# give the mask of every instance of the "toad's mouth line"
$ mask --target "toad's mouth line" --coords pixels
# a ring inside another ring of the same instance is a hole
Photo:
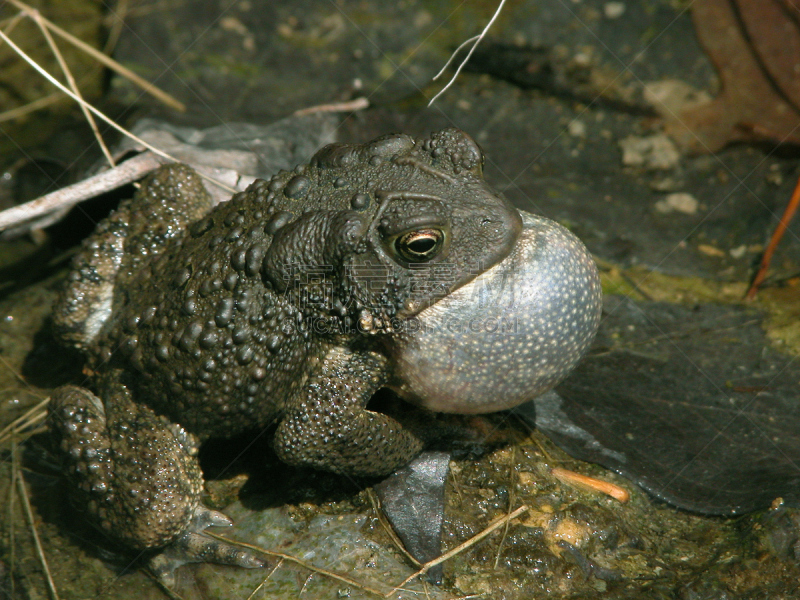
[[[513,268],[513,258],[511,262],[507,260],[520,252],[520,244],[524,237],[522,227],[522,215],[518,212],[520,220],[520,229],[514,237],[513,243],[509,244],[505,252],[498,252],[490,261],[480,260],[466,266],[455,262],[426,263],[417,268],[432,268],[446,271],[448,266],[451,266],[454,272],[461,271],[472,275],[450,286],[443,285],[447,282],[440,282],[441,292],[428,295],[417,303],[408,305],[398,312],[398,317],[404,319],[420,317],[427,311],[432,309],[445,300],[461,293],[463,289],[474,285],[476,281],[484,279],[492,281],[506,281],[504,277],[497,278],[498,269],[506,269]],[[493,290],[502,291],[497,284],[493,284]],[[488,223],[502,223],[489,220],[484,220]],[[488,268],[486,262],[490,262]]]
[[[505,270],[514,268],[514,256],[518,249],[518,245],[522,238],[521,234],[510,248],[507,253],[500,256],[496,262],[487,268],[483,262],[478,262],[475,267],[469,269],[473,276],[460,282],[442,293],[431,298],[421,306],[416,306],[414,311],[410,310],[405,315],[403,310],[397,315],[407,319],[414,318],[426,318],[433,315],[443,306],[451,303],[468,301],[468,298],[462,297],[466,294],[475,293],[476,286],[480,286],[482,282],[493,282],[485,287],[492,289],[494,293],[502,292],[506,283],[506,279],[501,272]],[[468,288],[474,291],[467,292]]]

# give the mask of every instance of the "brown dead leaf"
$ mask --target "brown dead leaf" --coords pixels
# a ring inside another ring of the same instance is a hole
[[[698,153],[713,152],[732,142],[768,142],[780,144],[800,144],[800,4],[800,0],[696,0],[691,11],[698,37],[717,68],[722,82],[721,92],[714,100],[706,104],[690,107],[675,116],[667,118],[667,133],[689,152]]]

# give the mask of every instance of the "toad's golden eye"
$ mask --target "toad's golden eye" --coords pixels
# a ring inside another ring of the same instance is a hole
[[[445,238],[445,234],[442,230],[436,229],[422,229],[404,233],[395,238],[393,245],[395,251],[400,258],[411,263],[418,263],[430,261],[439,254],[444,244]]]

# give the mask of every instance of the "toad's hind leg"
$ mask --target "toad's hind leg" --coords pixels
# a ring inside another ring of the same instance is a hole
[[[101,222],[73,259],[72,268],[53,310],[54,333],[63,343],[87,351],[91,350],[97,338],[113,314],[115,289],[121,288],[152,262],[153,256],[163,253],[172,239],[182,235],[187,226],[205,215],[213,205],[212,197],[207,193],[199,176],[188,165],[170,164],[161,167],[146,178],[132,199],[121,204],[118,209]]]
[[[199,504],[204,481],[197,457],[197,444],[192,436],[146,407],[135,404],[124,386],[116,384],[105,406],[91,391],[75,386],[64,386],[54,391],[49,407],[49,425],[59,441],[59,447],[78,506],[86,510],[96,526],[131,550],[144,551],[152,556],[150,565],[163,580],[169,581],[173,570],[185,562],[211,562],[249,567],[261,566],[262,562],[249,552],[209,537],[201,532],[208,526],[232,524],[227,517]]]

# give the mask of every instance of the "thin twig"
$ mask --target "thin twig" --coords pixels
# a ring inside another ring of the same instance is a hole
[[[143,152],[113,168],[25,203],[0,212],[0,239],[7,233],[18,233],[23,229],[27,231],[34,227],[42,227],[46,216],[61,210],[66,210],[79,202],[136,181],[166,162],[151,152]],[[245,188],[254,178],[242,175],[232,169],[217,169],[200,164],[190,164],[198,175],[231,195]],[[210,190],[214,199],[220,202],[228,198]],[[219,179],[231,181],[235,188],[225,183]],[[173,161],[178,162],[174,157]]]
[[[147,93],[153,96],[165,104],[181,112],[186,110],[185,105],[167,93],[159,89],[119,63],[61,28],[42,16],[42,22],[53,33],[64,39],[89,55],[96,60],[139,86]],[[30,6],[18,0],[6,0],[24,12],[34,10]]]
[[[303,595],[305,592],[309,583],[310,583],[314,575],[314,572],[310,572],[312,573],[309,573],[304,582],[299,592],[298,591],[298,596]]]
[[[39,537],[34,520],[24,481],[22,476],[18,475],[17,481],[19,492],[22,502],[31,530],[39,559],[44,572],[50,594],[52,600],[59,600],[55,584],[52,578],[46,558]]]
[[[513,479],[515,471],[516,459],[515,460],[516,447],[512,446],[511,453],[511,459],[509,462],[509,488],[510,486],[508,501],[509,508],[515,504],[516,498],[515,500],[516,483]],[[511,521],[506,521],[497,550],[493,568],[496,571],[498,568],[502,553],[502,549],[506,539]]]
[[[766,276],[772,257],[794,214],[800,205],[800,178],[799,178],[788,204],[778,224],[762,257],[759,269],[745,297],[746,300],[752,300],[755,296],[760,285]]]
[[[166,153],[143,140],[118,124],[99,110],[76,95],[62,84],[49,73],[39,65],[7,36],[4,32],[0,31],[0,39],[3,39],[14,51],[34,68],[38,72],[50,82],[77,102],[88,109],[102,120],[127,137],[135,141],[155,154],[164,158],[172,162],[179,162],[176,158]],[[211,177],[199,172],[200,177],[232,193],[237,191]],[[8,0],[15,2],[18,0]]]
[[[260,590],[284,562],[284,558],[281,558],[276,565],[270,572],[256,588],[252,592],[248,597],[247,600],[252,600],[257,592]]]
[[[594,491],[603,493],[613,498],[622,503],[628,502],[631,494],[625,489],[610,482],[581,474],[576,472],[559,467],[555,467],[551,469],[551,474],[558,479],[563,482]]]
[[[450,468],[448,476],[452,484],[458,498],[459,505],[463,505],[464,499],[460,485],[457,477],[455,472]]]
[[[31,392],[35,393],[35,391],[25,379],[19,371],[11,364],[0,354],[0,362],[14,377],[16,379]]]
[[[6,34],[10,34],[12,32],[25,16],[22,12],[18,12],[13,17],[4,20],[0,22],[0,25],[2,25],[3,30]]]
[[[71,71],[58,47],[43,22],[43,18],[37,9],[27,13],[34,21],[41,31],[56,59],[74,94],[82,100],[84,100]],[[80,107],[106,159],[111,167],[115,166],[115,162],[111,154],[100,133],[95,120],[84,104],[80,103]]]
[[[534,431],[534,435],[531,435],[531,438],[537,446],[542,453],[547,463],[551,463],[555,461],[554,460],[542,443],[536,436]]]
[[[438,73],[432,77],[432,80],[435,81],[441,76],[443,75],[450,65],[455,59],[459,52],[467,45],[479,39],[480,34],[474,36],[469,38],[460,44],[452,54],[448,60]]]
[[[464,59],[459,65],[449,82],[430,100],[428,106],[430,106],[453,84],[463,68],[469,60],[478,45],[485,36],[490,28],[501,12],[506,0],[501,0],[495,12],[480,34],[476,37],[472,46]],[[464,45],[462,44],[459,49]]]
[[[367,493],[377,518],[385,531],[399,551],[416,567],[422,566],[420,562],[408,552],[390,524],[388,523],[380,506],[380,501],[372,488],[368,488]]]
[[[15,508],[14,502],[15,494],[15,489],[14,482],[18,475],[17,449],[16,440],[12,433],[11,456],[11,477],[9,489],[8,507],[9,543],[9,572],[12,575],[9,577],[11,589],[11,598],[15,597],[14,589],[15,579],[13,575],[16,571],[16,549],[14,512]]]
[[[154,583],[166,596],[172,600],[184,600],[184,598],[169,587],[159,578],[152,573],[147,569],[141,569],[140,571]]]
[[[22,432],[27,432],[30,436],[30,427],[42,421],[46,414],[44,409],[49,401],[49,396],[29,409],[23,414],[15,419],[0,431],[0,443],[4,443],[6,439]],[[18,371],[4,358],[0,355],[0,362],[21,384],[25,386],[32,395],[37,396],[41,396],[30,385]]]
[[[301,116],[309,114],[321,113],[348,112],[362,110],[369,107],[369,100],[363,96],[350,101],[318,105],[305,108],[298,110],[293,113],[294,116]]]
[[[77,96],[49,73],[10,39],[4,32],[0,31],[0,39],[2,39],[22,58],[51,83],[78,103],[85,107],[108,124],[131,139],[133,139],[156,154],[173,161],[176,159],[147,143],[123,128],[110,118],[90,104],[86,102],[81,98]],[[17,0],[8,0],[12,2]]]
[[[247,543],[227,538],[206,531],[206,535],[225,542],[243,547],[265,555],[283,559],[296,564],[312,571],[353,586],[378,596],[385,597],[383,592],[365,585],[347,576],[314,566],[298,558],[291,555],[266,549]]]
[[[49,397],[30,409],[1,430],[0,431],[0,443],[5,442],[7,438],[11,437],[22,432],[29,427],[42,421],[46,416],[46,412],[44,409],[49,401]]]
[[[22,223],[47,214],[58,209],[68,208],[84,200],[139,179],[145,174],[161,165],[163,161],[150,153],[143,153],[124,162],[118,166],[20,205],[5,210],[0,212],[0,230]]]
[[[128,8],[129,0],[119,0],[113,10],[112,17],[113,21],[109,29],[106,41],[103,50],[103,54],[109,56],[111,55],[118,41],[124,25],[125,16],[128,12]]]
[[[507,522],[515,518],[530,509],[527,505],[523,505],[512,512],[495,520],[485,529],[454,548],[435,559],[424,564],[420,570],[408,577],[392,590],[383,597],[387,598],[401,589],[409,582],[415,578],[424,574],[431,568],[451,558],[480,541]]]
[[[61,92],[55,92],[47,96],[42,97],[22,106],[0,112],[0,123],[16,119],[56,103],[58,101],[68,99]]]

